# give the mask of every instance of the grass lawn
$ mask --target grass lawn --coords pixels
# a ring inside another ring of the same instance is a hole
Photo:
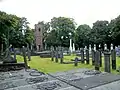
[[[65,71],[78,68],[87,68],[94,69],[94,66],[92,66],[92,62],[91,61],[89,65],[79,63],[77,67],[76,67],[72,64],[64,64],[56,63],[51,61],[51,58],[40,58],[40,56],[32,56],[31,59],[31,61],[28,61],[29,66],[32,68],[42,71],[46,73],[57,72],[61,71]],[[75,58],[77,56],[71,55],[73,56],[64,56],[64,61],[70,61],[70,60]],[[21,56],[17,56],[18,63],[19,62],[23,62],[23,57]],[[117,69],[120,65],[120,58],[117,57]],[[103,61],[103,67],[100,68],[101,71],[104,71],[104,59]],[[119,73],[115,71],[117,70],[112,70],[111,69],[112,73],[117,74]]]

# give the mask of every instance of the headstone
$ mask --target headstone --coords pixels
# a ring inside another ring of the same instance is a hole
[[[100,57],[99,63],[100,61],[100,67],[102,67],[102,56],[101,45],[99,45],[99,49]]]
[[[56,46],[55,57],[55,61],[57,64],[58,60],[58,48]]]
[[[95,63],[95,51],[96,50],[92,49],[92,65],[96,64]]]
[[[91,45],[89,45],[89,54],[91,54],[92,50],[91,49]]]
[[[89,64],[89,51],[90,50],[86,49],[86,64]]]
[[[94,43],[94,51],[96,51],[96,45]]]
[[[74,62],[74,66],[78,66],[78,58],[76,57]]]
[[[51,47],[51,61],[54,61],[54,47]]]
[[[104,44],[104,51],[107,50],[107,44]]]
[[[84,50],[85,49],[81,48],[81,63],[84,63]]]
[[[63,61],[63,48],[61,46],[60,55],[60,62],[62,65]]]
[[[95,70],[98,70],[99,72],[100,62],[100,52],[97,50],[95,53]]]
[[[111,52],[112,64],[112,69],[115,70],[116,70],[116,54],[115,49],[112,49]]]
[[[110,65],[110,54],[109,50],[106,50],[104,53],[104,62],[105,66],[104,64],[105,68],[105,72],[111,73],[109,72],[111,72]]]
[[[16,49],[14,47],[14,60],[16,60]]]
[[[23,51],[23,55],[25,66],[26,70],[28,67],[26,56],[26,49],[23,45],[22,49]]]
[[[28,49],[28,53],[27,51],[28,56],[28,60],[31,61],[31,52],[29,48]]]

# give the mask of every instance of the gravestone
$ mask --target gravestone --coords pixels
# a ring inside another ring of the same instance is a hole
[[[84,48],[81,48],[81,63],[84,63]]]
[[[86,49],[86,64],[89,64],[89,51],[90,50]]]
[[[116,53],[114,48],[112,51],[111,49],[111,53],[112,63],[112,69],[115,70],[116,70]]]
[[[101,45],[99,45],[99,49],[100,57],[100,67],[102,67],[102,54]]]
[[[16,60],[16,49],[14,47],[14,60]]]
[[[63,61],[63,48],[61,46],[60,53],[60,62],[62,65]]]
[[[28,53],[27,51],[28,59],[30,62],[31,60],[31,52],[29,48],[28,49]]]
[[[99,72],[100,62],[100,52],[97,50],[95,53],[95,70],[98,70]]]
[[[78,58],[76,57],[74,62],[74,66],[78,66]]]
[[[25,67],[27,70],[28,66],[26,56],[26,48],[23,46],[22,48],[24,61]]]
[[[51,61],[54,61],[54,47],[51,47]]]
[[[93,48],[92,50],[92,65],[96,64],[95,63],[95,52]]]
[[[106,49],[104,52],[104,65],[105,63],[104,67],[105,65],[105,70],[103,71],[110,73],[111,72],[110,65],[110,54],[109,50]]]
[[[58,48],[56,46],[55,57],[55,61],[57,64],[58,60]]]

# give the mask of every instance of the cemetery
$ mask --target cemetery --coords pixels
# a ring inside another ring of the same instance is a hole
[[[120,33],[120,26],[119,21],[120,23],[120,15],[111,22],[105,21],[97,21],[94,23],[92,29],[89,25],[85,24],[77,26],[76,25],[73,19],[65,17],[53,17],[50,22],[46,22],[42,21],[35,24],[35,28],[31,29],[27,20],[25,17],[19,17],[15,15],[8,14],[4,12],[0,11],[0,90],[120,90],[120,39],[119,41]]]

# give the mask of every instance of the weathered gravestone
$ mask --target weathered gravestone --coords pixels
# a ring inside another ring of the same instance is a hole
[[[81,63],[84,63],[84,48],[81,48]]]
[[[56,46],[55,57],[55,61],[57,64],[58,60],[58,48]]]
[[[95,63],[95,51],[96,50],[92,49],[92,65],[96,64]]]
[[[78,66],[78,60],[80,60],[76,57],[74,62],[74,66]]]
[[[102,54],[101,45],[99,45],[99,49],[100,57],[100,62],[99,60],[100,64],[100,67],[102,67]]]
[[[51,47],[51,61],[54,61],[54,47]]]
[[[25,68],[29,68],[28,67],[26,56],[26,48],[23,46],[22,48],[24,61],[25,67]]]
[[[116,70],[116,53],[114,48],[113,50],[113,44],[111,44],[111,52],[112,64],[112,69],[115,70]]]
[[[109,72],[111,72],[110,65],[110,53],[108,49],[107,48],[104,52],[104,65],[105,63],[104,67],[105,65],[104,69],[105,67],[105,72],[111,73]]]
[[[31,61],[31,52],[29,48],[28,49],[27,53],[28,57],[28,60]]]
[[[99,72],[100,62],[100,52],[97,50],[95,53],[95,70],[98,70]]]
[[[61,46],[60,53],[60,62],[62,65],[63,61],[63,48]]]
[[[89,51],[90,50],[86,49],[86,64],[89,64]]]

